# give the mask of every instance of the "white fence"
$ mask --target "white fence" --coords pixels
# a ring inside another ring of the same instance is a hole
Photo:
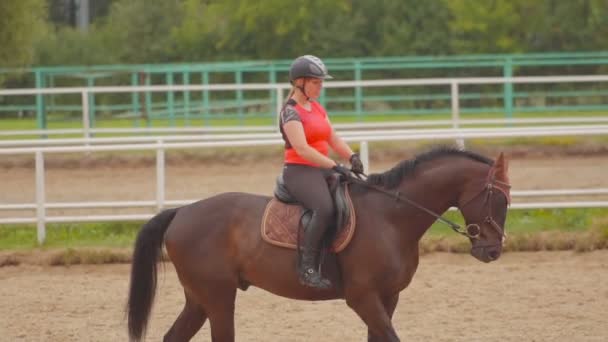
[[[170,91],[216,89],[232,90],[239,89],[276,89],[280,99],[287,85],[247,84],[241,85],[157,86],[0,90],[0,95],[20,95],[46,93],[81,93],[83,102],[83,130],[25,131],[29,134],[59,134],[82,132],[85,137],[77,139],[57,139],[0,141],[0,155],[35,154],[36,203],[14,204],[0,204],[0,210],[35,210],[36,216],[29,217],[0,218],[0,224],[17,223],[36,223],[38,227],[38,239],[41,244],[45,240],[47,222],[75,222],[145,220],[151,217],[151,213],[123,215],[47,216],[46,209],[103,208],[154,208],[158,210],[168,206],[177,206],[192,202],[196,199],[165,200],[165,151],[171,149],[202,148],[276,145],[283,143],[275,128],[268,127],[258,133],[239,134],[223,131],[202,135],[177,135],[146,137],[92,138],[91,133],[109,133],[109,129],[88,129],[87,93],[150,91]],[[364,163],[368,166],[368,142],[378,141],[457,139],[463,145],[464,139],[477,138],[531,137],[570,135],[608,135],[608,118],[579,118],[508,120],[463,120],[459,118],[458,84],[530,83],[579,82],[608,82],[608,76],[573,76],[567,77],[527,77],[505,78],[443,79],[362,81],[350,82],[327,82],[325,87],[355,87],[429,85],[452,85],[452,121],[422,122],[336,125],[345,140],[360,143]],[[62,153],[108,151],[128,151],[132,150],[156,150],[156,200],[71,203],[48,203],[45,197],[44,155],[48,153]],[[608,195],[608,189],[555,189],[551,190],[513,190],[513,198],[530,197]],[[564,201],[519,203],[514,201],[512,208],[561,208],[584,207],[608,207],[608,201]],[[201,128],[155,129],[149,132],[166,133],[201,133]],[[510,123],[509,127],[461,128],[465,125],[484,125],[499,124]],[[412,128],[434,125],[451,125],[451,128],[432,128],[428,129]],[[139,132],[143,129],[120,129],[121,133]],[[5,136],[9,132],[0,132]],[[529,126],[515,127],[522,124]]]
[[[120,221],[149,219],[153,215],[149,213],[126,215],[47,216],[46,209],[102,208],[155,208],[159,210],[167,206],[180,206],[199,199],[189,199],[168,201],[165,197],[165,151],[171,149],[253,146],[262,146],[282,144],[282,139],[226,140],[194,142],[166,142],[159,136],[156,143],[148,143],[125,145],[114,145],[47,147],[28,147],[0,149],[0,155],[11,155],[27,153],[35,155],[35,172],[36,202],[24,204],[0,204],[0,210],[35,210],[35,217],[1,218],[0,223],[37,223],[39,243],[43,243],[46,233],[46,222],[65,222]],[[130,151],[133,150],[156,150],[156,200],[146,201],[123,201],[72,203],[47,203],[45,196],[45,181],[44,154],[49,153],[115,151]],[[589,135],[589,128],[580,130],[563,128],[559,131],[553,128],[522,129],[518,131],[508,128],[504,129],[467,131],[455,129],[419,132],[413,131],[406,134],[396,134],[374,135],[369,132],[365,132],[358,135],[346,136],[345,141],[359,141],[363,159],[368,167],[368,156],[367,141],[417,140],[471,138],[521,137],[566,135]],[[557,190],[544,190],[512,191],[513,197],[536,197],[596,195],[608,195],[608,189],[561,189]],[[512,208],[563,208],[586,207],[608,207],[608,201],[565,201],[520,203],[514,201]],[[608,134],[608,126],[594,130],[591,134]]]

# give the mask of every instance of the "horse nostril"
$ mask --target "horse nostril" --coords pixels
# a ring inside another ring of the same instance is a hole
[[[500,254],[498,251],[492,250],[494,251],[489,251],[488,253],[488,257],[492,260],[497,260],[499,258]]]

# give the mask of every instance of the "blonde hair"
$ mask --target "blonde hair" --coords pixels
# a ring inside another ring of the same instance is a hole
[[[279,113],[279,114],[282,113],[286,106],[288,102],[295,92],[296,87],[297,86],[293,85],[284,102]]]

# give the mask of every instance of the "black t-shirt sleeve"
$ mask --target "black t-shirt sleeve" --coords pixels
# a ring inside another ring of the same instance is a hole
[[[281,114],[281,123],[284,124],[290,121],[297,121],[301,122],[301,118],[300,118],[299,114],[293,106],[289,105],[287,105]]]

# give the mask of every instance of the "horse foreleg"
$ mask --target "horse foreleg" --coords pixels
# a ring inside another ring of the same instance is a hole
[[[186,302],[182,311],[167,333],[165,335],[163,341],[166,342],[176,342],[189,341],[200,329],[203,325],[206,319],[206,315],[202,307],[186,294]]]
[[[350,299],[347,297],[346,299],[348,306],[352,308],[366,324],[368,328],[368,338],[372,341],[395,342],[400,341],[392,325],[390,316],[386,309],[385,304],[381,299],[379,295],[375,293],[370,293]]]
[[[399,299],[399,294],[397,293],[396,295],[388,297],[387,299],[383,301],[385,309],[391,321]],[[373,335],[373,333],[370,328],[369,330],[368,328],[368,342],[384,341],[382,339],[378,337]]]

